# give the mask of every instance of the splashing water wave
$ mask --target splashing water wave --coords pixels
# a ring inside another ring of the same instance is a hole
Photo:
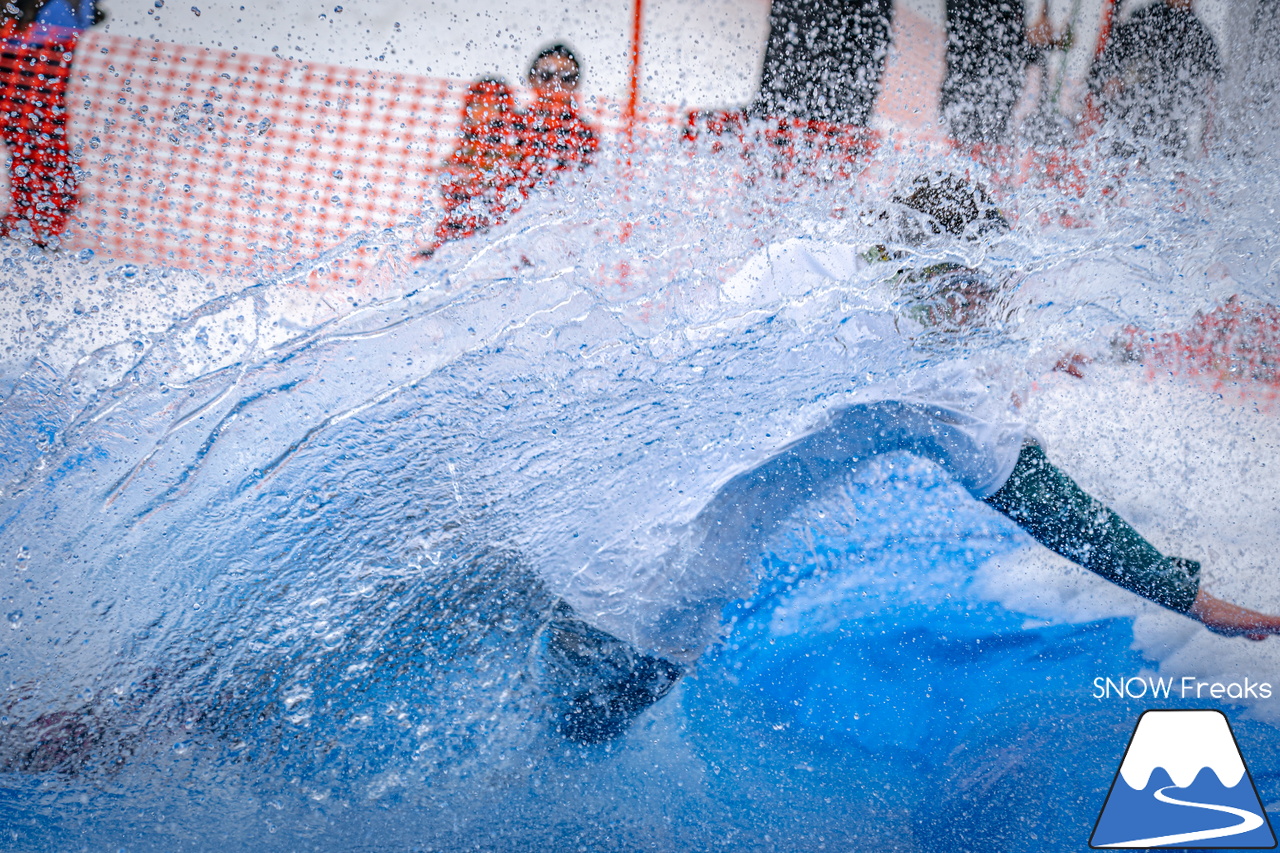
[[[271,283],[204,282],[193,276],[13,253],[6,297],[42,314],[15,334],[0,421],[0,557],[6,577],[0,760],[12,785],[2,804],[32,848],[56,849],[80,820],[137,838],[140,849],[202,849],[201,833],[240,813],[244,826],[218,832],[245,849],[354,849],[377,808],[407,818],[369,849],[495,846],[553,838],[620,849],[765,848],[801,837],[897,838],[905,849],[948,849],[956,802],[912,820],[907,788],[927,772],[973,773],[948,751],[963,716],[985,707],[1008,733],[1015,710],[975,699],[965,680],[998,680],[1057,648],[1134,667],[1196,654],[1168,618],[1090,589],[1089,581],[1020,548],[1026,543],[927,464],[893,456],[866,467],[774,539],[760,556],[763,589],[729,611],[732,638],[608,761],[567,756],[538,722],[537,634],[556,597],[603,551],[619,591],[672,550],[688,521],[727,477],[813,426],[823,412],[876,382],[907,381],[949,359],[979,356],[1036,377],[1070,349],[1101,360],[1094,379],[1042,381],[1028,408],[1088,485],[1186,545],[1222,516],[1189,508],[1181,527],[1143,485],[1110,483],[1105,466],[1131,452],[1151,472],[1200,442],[1173,432],[1135,441],[1129,427],[1167,405],[1215,436],[1230,435],[1213,391],[1174,382],[1167,393],[1111,355],[1120,328],[1177,329],[1229,297],[1273,299],[1276,236],[1249,214],[1260,202],[1209,177],[1176,190],[1153,178],[1098,195],[1090,229],[1038,228],[1041,215],[1081,201],[1024,190],[1007,201],[1021,226],[994,244],[909,247],[911,266],[951,259],[979,267],[1004,284],[981,326],[886,336],[875,330],[910,327],[908,297],[880,264],[832,276],[867,245],[898,240],[877,185],[759,180],[722,192],[741,167],[733,158],[653,151],[644,181],[620,167],[599,169],[529,207],[502,230],[447,249],[412,273],[388,263],[394,293],[357,305]],[[778,822],[775,836],[742,826],[743,808],[773,796],[775,814],[834,784],[849,809]],[[79,799],[85,784],[126,794],[204,830],[138,826]],[[914,732],[874,711],[934,676]],[[824,677],[818,659],[880,673],[871,688]],[[1232,425],[1274,442],[1273,415],[1235,407]],[[1221,548],[1246,563],[1266,548],[1252,535],[1220,535]],[[799,244],[814,264],[781,275],[778,259]],[[948,686],[939,661],[965,648],[964,676]],[[608,815],[625,796],[671,810],[665,821],[638,806]],[[776,787],[808,760],[812,778],[785,794]],[[754,771],[743,760],[761,736],[773,739]],[[401,250],[394,234],[366,236],[390,255]],[[846,750],[822,761],[814,732]],[[15,270],[34,273],[36,293],[17,284]],[[1171,482],[1189,484],[1199,476],[1190,462]],[[1061,728],[1087,718],[1055,709]],[[1153,223],[1146,211],[1154,199],[1169,212]],[[1079,677],[1077,662],[1050,675]],[[715,768],[737,767],[732,785]]]

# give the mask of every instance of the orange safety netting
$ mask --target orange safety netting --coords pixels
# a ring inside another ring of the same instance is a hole
[[[457,140],[466,82],[422,76],[295,61],[89,33],[76,52],[69,95],[79,166],[87,176],[75,220],[64,236],[64,246],[93,248],[133,262],[261,274],[279,271],[334,247],[353,234],[372,232],[425,215],[433,224],[440,207],[440,172]],[[585,105],[584,118],[614,140],[620,135],[622,105],[601,101]],[[650,126],[670,127],[677,121],[675,108],[657,108],[641,118]]]
[[[458,122],[451,81],[330,66],[114,37],[86,36],[75,59],[72,93],[75,138],[83,145],[79,163],[88,176],[77,221],[67,234],[70,245],[105,249],[111,256],[183,267],[245,268],[258,273],[276,270],[335,245],[351,232],[387,227],[422,211],[444,143]]]
[[[306,62],[88,33],[76,52],[68,97],[79,166],[86,178],[75,220],[64,237],[64,246],[92,248],[137,262],[258,274],[276,272],[333,248],[355,233],[369,233],[422,216],[438,229],[421,237],[427,247],[502,221],[536,180],[528,163],[512,163],[506,177],[482,176],[476,162],[515,145],[504,140],[487,151],[467,150],[462,114],[467,82]],[[581,106],[582,118],[618,156],[629,156],[632,137],[683,132],[686,140],[716,136],[714,147],[734,146],[743,156],[742,182],[767,174],[785,179],[847,179],[859,175],[884,141],[880,133],[861,128],[789,119],[749,130],[740,112],[689,113],[672,106],[646,106],[627,128],[628,105],[600,99]],[[536,135],[564,136],[564,128],[525,127],[512,129],[524,145],[537,148]],[[1067,155],[1054,155],[1053,169],[1075,187],[1081,173]],[[519,120],[537,124],[536,104]],[[540,144],[564,149],[562,138]]]
[[[69,94],[78,166],[86,177],[75,219],[62,241],[69,248],[92,248],[129,261],[258,275],[282,270],[334,247],[355,233],[369,233],[419,217],[438,230],[421,234],[425,246],[499,222],[518,202],[506,189],[523,194],[547,172],[567,168],[600,144],[623,156],[634,136],[696,132],[700,118],[672,106],[646,105],[627,128],[628,105],[601,99],[580,105],[584,128],[595,128],[600,138],[566,144],[566,139],[585,135],[557,106],[533,104],[522,116],[525,146],[546,151],[511,171],[510,179],[478,178],[472,160],[494,153],[463,150],[462,111],[468,82],[305,62],[88,33],[76,51]],[[790,121],[769,129],[759,143],[773,169],[795,176],[847,177],[855,175],[879,144],[880,136],[864,129]],[[755,144],[739,133],[744,155]]]

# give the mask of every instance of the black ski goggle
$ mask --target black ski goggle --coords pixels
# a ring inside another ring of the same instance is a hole
[[[559,80],[565,87],[572,87],[576,85],[578,80],[578,74],[575,72],[566,72],[544,69],[539,69],[531,72],[530,76],[533,81],[545,84]]]

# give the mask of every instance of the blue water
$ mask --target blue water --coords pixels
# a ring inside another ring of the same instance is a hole
[[[1094,699],[1093,678],[1156,671],[1193,644],[1192,632],[1139,630],[1153,610],[1132,599],[1088,617],[1058,600],[1089,580],[1043,565],[1028,539],[929,464],[896,454],[864,466],[784,525],[758,554],[760,588],[724,611],[725,637],[622,740],[604,747],[570,747],[549,729],[537,675],[537,634],[555,602],[551,586],[609,531],[625,531],[620,571],[647,565],[723,476],[759,448],[800,433],[854,388],[923,371],[942,359],[973,354],[1044,371],[1068,346],[1101,359],[1104,379],[1147,388],[1144,372],[1110,357],[1110,336],[1127,323],[1168,330],[1233,293],[1267,300],[1277,243],[1240,202],[1151,180],[1086,231],[1024,229],[995,247],[933,247],[918,262],[950,257],[980,265],[1007,287],[980,332],[940,329],[918,340],[868,342],[857,330],[905,310],[882,273],[838,281],[819,277],[768,293],[728,287],[763,247],[794,238],[847,245],[894,237],[880,220],[830,212],[863,199],[849,186],[743,188],[734,207],[693,203],[726,164],[712,161],[616,195],[619,177],[606,169],[527,210],[502,231],[447,250],[376,300],[358,289],[327,317],[303,323],[289,312],[285,280],[236,285],[194,311],[174,309],[151,329],[55,314],[73,288],[102,313],[176,299],[171,273],[9,252],[4,293],[41,315],[14,338],[0,411],[0,554],[5,642],[0,653],[0,848],[18,851],[833,850],[1083,850],[1144,700]],[[1267,706],[1225,705],[1264,803],[1280,801],[1280,735]],[[1154,531],[1191,523],[1175,497],[1130,507]],[[1187,444],[1157,449],[1151,476],[1193,479]],[[1119,413],[1112,429],[1145,454],[1140,411]],[[648,496],[672,481],[688,485],[688,504],[650,505]],[[1143,200],[1167,190],[1179,200],[1153,229]],[[607,204],[613,218],[640,223],[624,245],[600,217]],[[1265,506],[1240,520],[1245,532],[1266,533]],[[1258,550],[1245,535],[1232,555],[1248,566]],[[1027,223],[1055,199],[1026,195]],[[387,235],[367,236],[390,256],[403,248]],[[1249,444],[1223,419],[1219,439]],[[1025,606],[1028,576],[1048,579]]]

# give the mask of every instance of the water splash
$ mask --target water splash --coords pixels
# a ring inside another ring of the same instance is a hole
[[[643,174],[605,166],[532,203],[500,231],[448,247],[359,306],[291,288],[307,271],[255,282],[214,281],[102,261],[10,254],[5,298],[17,301],[4,403],[0,555],[5,555],[2,755],[7,778],[52,778],[50,793],[15,782],[15,816],[33,847],[57,848],[57,831],[87,819],[127,836],[132,818],[111,819],[98,793],[81,803],[82,778],[207,828],[238,812],[253,818],[226,833],[233,847],[295,849],[301,843],[357,850],[371,809],[418,816],[387,834],[386,846],[460,845],[465,838],[515,848],[532,836],[646,847],[771,846],[765,834],[742,829],[742,803],[795,771],[779,755],[812,755],[804,731],[790,730],[757,776],[742,768],[739,788],[716,778],[716,765],[741,761],[754,724],[743,720],[726,747],[707,736],[730,712],[762,700],[733,677],[781,636],[798,636],[793,663],[815,652],[803,608],[845,627],[919,626],[954,593],[958,613],[977,597],[1005,636],[1020,638],[1022,621],[961,580],[965,567],[1014,548],[1011,532],[962,515],[960,499],[916,469],[897,493],[967,531],[960,550],[908,559],[915,538],[895,539],[887,566],[851,542],[904,525],[891,511],[872,524],[837,500],[834,525],[797,549],[798,525],[760,559],[778,580],[739,621],[738,641],[653,715],[641,742],[618,745],[607,763],[571,756],[541,727],[534,648],[559,584],[603,548],[621,549],[631,569],[659,558],[728,472],[802,431],[858,387],[918,373],[949,357],[978,356],[1036,373],[1070,349],[1109,360],[1115,335],[1126,326],[1173,331],[1234,293],[1274,299],[1275,230],[1247,212],[1268,190],[1230,189],[1209,163],[1196,181],[1132,175],[1087,197],[1095,225],[1072,230],[1041,222],[1079,199],[1028,188],[1005,200],[1017,229],[996,243],[907,245],[884,212],[885,185],[927,164],[908,158],[850,180],[747,173],[734,154],[657,149]],[[883,242],[912,269],[950,260],[979,268],[1003,284],[983,331],[878,338],[871,331],[908,323],[912,299],[882,265],[836,279],[816,269],[766,281],[755,272],[787,240],[846,256]],[[870,784],[846,797],[861,818],[819,820],[834,839],[891,834],[893,804],[874,806]],[[800,791],[828,791],[866,750],[886,750],[894,729],[864,726]],[[923,744],[916,760],[880,755],[870,775],[896,787],[921,779],[911,761],[946,758]],[[1139,666],[1124,626],[1096,641],[1127,665]],[[630,794],[672,810],[671,821],[611,807]],[[199,847],[179,829],[154,827],[143,844]],[[359,247],[406,252],[395,233],[358,237]],[[72,815],[38,831],[28,816],[67,808]],[[832,733],[838,725],[812,705],[807,730]],[[875,491],[852,483],[862,508]],[[778,838],[802,838],[800,826],[781,827]],[[919,838],[949,837],[933,823]],[[168,778],[191,793],[175,799]]]

